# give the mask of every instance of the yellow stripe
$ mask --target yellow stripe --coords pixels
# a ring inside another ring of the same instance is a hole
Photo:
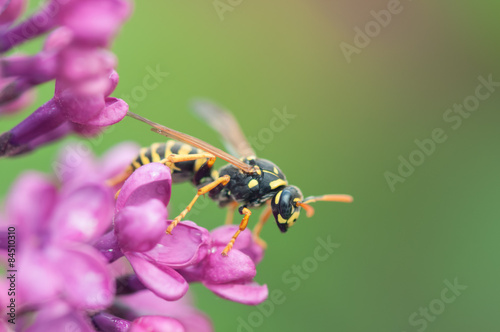
[[[141,164],[136,161],[135,160],[132,164],[135,169],[139,169],[137,168],[141,167]]]
[[[140,153],[140,158],[141,162],[143,165],[151,163],[150,162],[150,161],[145,155],[145,154],[148,150],[148,148],[141,148]]]
[[[258,181],[256,179],[252,179],[248,184],[248,187],[251,188],[252,188],[258,185]]]
[[[263,172],[273,175],[277,177],[278,177],[278,175],[272,172],[267,170],[263,170]]]
[[[271,189],[275,189],[283,185],[287,185],[287,182],[281,179],[277,179],[277,180],[270,182],[269,184],[271,188]]]
[[[200,158],[195,161],[194,168],[194,172],[196,172],[200,169],[202,165],[206,163],[207,159],[205,158]]]
[[[282,193],[283,190],[282,190],[278,192],[275,197],[275,204],[279,204],[280,197]]]
[[[300,211],[295,211],[297,212],[294,212],[288,221],[288,223],[287,221],[289,227],[293,226],[298,218],[300,213]]]
[[[278,171],[276,167],[274,167],[273,170],[275,174],[278,174]]]
[[[179,150],[177,154],[180,155],[186,155],[190,153],[192,149],[192,147],[191,146],[187,144],[183,144]]]
[[[155,143],[151,145],[151,149],[152,161],[155,162],[159,162],[161,159],[157,151],[160,145],[160,143]]]
[[[165,156],[164,156],[165,158],[172,154],[172,150],[171,150],[173,146],[174,146],[176,142],[172,140],[168,140],[170,141],[167,141],[165,149]]]

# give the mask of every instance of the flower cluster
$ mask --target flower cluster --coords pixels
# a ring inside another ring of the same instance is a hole
[[[219,297],[248,305],[258,305],[268,297],[267,285],[260,285],[253,281],[256,274],[256,265],[263,257],[263,250],[253,239],[250,230],[242,232],[229,256],[224,257],[220,254],[238,226],[222,226],[210,232],[191,221],[182,221],[175,229],[172,235],[166,235],[165,230],[169,224],[167,209],[171,196],[171,171],[163,164],[153,163],[142,166],[125,181],[115,202],[115,189],[106,185],[104,181],[122,170],[138,150],[134,144],[122,144],[111,151],[99,161],[91,161],[87,158],[80,158],[78,163],[67,164],[73,149],[67,147],[59,158],[60,178],[59,182],[37,173],[26,173],[13,185],[5,205],[5,222],[16,227],[19,246],[17,250],[20,271],[18,285],[18,316],[16,324],[23,331],[57,331],[74,325],[85,331],[212,331],[212,326],[208,318],[191,307],[186,295],[190,283],[200,282]],[[0,298],[0,305],[5,308],[4,299]]]
[[[47,331],[153,332],[168,331],[213,331],[212,324],[206,316],[193,308],[188,292],[190,283],[199,282],[221,298],[249,305],[255,305],[265,301],[268,295],[267,286],[255,283],[256,267],[263,257],[264,251],[254,240],[249,230],[244,230],[227,258],[220,254],[238,226],[222,226],[210,232],[192,221],[184,221],[178,224],[171,236],[164,233],[170,223],[167,208],[171,198],[171,170],[163,164],[151,163],[140,167],[120,186],[111,187],[105,182],[124,170],[137,153],[138,147],[133,144],[121,144],[99,160],[88,155],[74,154],[77,149],[67,146],[54,165],[55,177],[33,172],[24,173],[13,185],[3,206],[4,210],[0,217],[0,270],[7,270],[8,245],[5,241],[8,227],[16,229],[15,266],[20,272],[16,277],[16,306],[15,325],[4,321],[9,317],[5,311],[10,300],[3,291],[0,295],[0,331],[13,329],[30,332]],[[127,114],[128,106],[124,101],[110,96],[118,84],[117,59],[109,50],[111,42],[132,11],[130,0],[48,0],[30,16],[16,23],[26,7],[26,0],[0,0],[0,115],[18,112],[34,101],[33,87],[51,81],[55,83],[54,96],[13,128],[0,135],[0,158],[20,155],[72,133],[84,136],[96,135],[104,128],[120,121]],[[34,55],[12,54],[16,46],[40,36],[46,36],[42,50]],[[5,277],[0,285],[5,286]]]
[[[46,4],[25,20],[16,25],[12,25],[22,12],[25,5],[25,0],[5,1],[0,13],[0,52],[4,53],[25,42],[48,33],[42,50],[37,55],[21,55],[1,56],[0,61],[0,114],[22,109],[32,98],[31,88],[55,79],[55,95],[15,127],[0,136],[0,156],[12,156],[28,152],[39,146],[58,139],[71,133],[87,136],[95,135],[105,127],[120,121],[126,114],[128,106],[124,101],[110,96],[118,83],[118,75],[114,69],[118,60],[108,49],[114,37],[131,12],[131,3],[126,0],[47,0]]]

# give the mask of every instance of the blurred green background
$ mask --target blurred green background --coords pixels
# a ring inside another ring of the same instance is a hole
[[[461,1],[402,1],[398,7],[391,1],[284,1],[197,1],[136,1],[134,13],[112,48],[119,58],[120,83],[114,94],[130,103],[134,112],[222,147],[216,134],[190,114],[188,104],[194,97],[206,97],[233,110],[247,136],[259,137],[275,116],[273,109],[284,110],[296,117],[259,149],[259,155],[280,165],[290,182],[300,187],[305,194],[346,193],[354,195],[354,204],[316,203],[316,215],[311,220],[302,215],[297,225],[284,235],[270,222],[261,234],[270,246],[255,278],[283,295],[259,308],[241,305],[220,299],[199,285],[192,286],[198,307],[212,318],[217,331],[495,331],[500,327],[499,208],[500,187],[499,120],[500,88],[498,86],[456,130],[443,117],[448,109],[474,95],[480,76],[500,81],[498,36],[500,3]],[[18,159],[0,161],[0,194],[3,198],[14,179],[27,168],[50,172],[52,162],[63,142]],[[118,143],[129,139],[145,146],[162,139],[140,123],[126,119],[101,138],[87,143],[99,154]],[[408,160],[410,154],[419,159],[415,141],[428,139],[435,128],[442,128],[447,138],[402,182],[396,183],[392,191],[384,175],[387,171],[398,175],[399,155]],[[222,223],[226,213],[211,203],[190,218],[210,229]],[[355,46],[355,27],[364,30],[366,24],[372,30],[369,44],[351,55],[349,64],[339,45],[344,42]],[[193,188],[185,184],[174,187],[171,216],[192,198]],[[170,73],[154,90],[141,90],[148,68]],[[318,238],[341,244],[324,261],[317,261]],[[389,8],[400,10],[381,26],[370,12]],[[7,131],[35,108],[16,116],[1,119],[0,131]],[[37,106],[52,96],[52,85],[41,87]],[[455,279],[467,289],[444,291]],[[229,6],[219,15],[213,3]],[[26,46],[24,50],[34,52],[40,42]]]

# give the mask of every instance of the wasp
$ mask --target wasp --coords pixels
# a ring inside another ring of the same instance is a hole
[[[164,164],[171,169],[173,183],[191,181],[198,189],[197,193],[189,204],[171,223],[165,232],[171,234],[173,230],[192,208],[199,197],[206,194],[221,207],[229,207],[225,224],[231,224],[236,208],[243,217],[238,229],[222,252],[222,256],[227,256],[238,236],[247,226],[252,213],[250,209],[265,205],[266,207],[253,231],[254,240],[265,248],[265,243],[259,236],[263,226],[272,214],[280,231],[285,232],[296,223],[303,208],[309,218],[314,214],[314,210],[309,204],[317,201],[352,202],[352,197],[348,195],[329,195],[304,197],[299,188],[289,184],[284,174],[278,166],[269,160],[257,158],[254,151],[246,139],[237,121],[231,113],[207,101],[199,101],[194,104],[194,111],[222,136],[224,143],[231,154],[221,150],[199,139],[163,126],[131,112],[126,115],[152,126],[151,130],[169,138],[166,143],[154,143],[150,147],[142,148],[139,154],[124,172],[109,180],[108,184],[112,186],[122,182],[140,166],[153,162]],[[229,163],[218,170],[212,169],[217,157]]]

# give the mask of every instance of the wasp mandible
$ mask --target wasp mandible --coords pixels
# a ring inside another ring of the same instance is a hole
[[[246,139],[238,123],[231,113],[207,101],[199,101],[194,104],[194,111],[222,136],[227,149],[233,153],[227,153],[201,140],[158,124],[131,112],[126,115],[152,126],[151,130],[172,139],[164,143],[154,143],[149,147],[141,149],[139,154],[124,172],[109,180],[108,184],[113,185],[123,182],[140,166],[153,162],[163,163],[171,169],[173,183],[190,181],[198,188],[198,192],[189,204],[172,222],[165,232],[169,234],[191,209],[199,197],[206,194],[220,206],[229,208],[226,223],[232,223],[233,215],[236,208],[243,217],[238,229],[221,254],[225,257],[233,246],[239,234],[246,228],[251,214],[250,209],[266,204],[266,207],[253,231],[254,239],[264,247],[265,243],[259,236],[261,229],[272,213],[281,232],[286,232],[297,220],[303,207],[308,217],[314,215],[314,210],[309,204],[317,201],[352,202],[352,197],[348,195],[329,195],[304,197],[298,187],[289,185],[284,174],[277,165],[268,160],[257,158],[254,151]],[[217,157],[230,163],[217,170],[212,169]]]

